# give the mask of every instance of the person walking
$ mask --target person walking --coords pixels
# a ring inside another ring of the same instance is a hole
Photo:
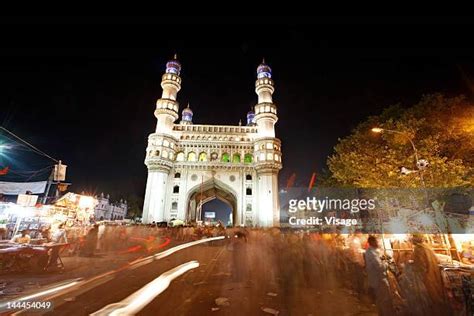
[[[98,236],[98,225],[94,224],[92,228],[89,231],[86,237],[86,239],[83,251],[83,255],[91,257],[95,255],[94,254],[97,244]]]
[[[423,235],[415,234],[412,239],[414,245],[413,268],[415,274],[422,282],[426,290],[426,301],[429,303],[423,308],[425,309],[424,313],[431,315],[445,315],[449,314],[445,298],[443,282],[441,273],[436,256],[433,250],[429,248],[429,246],[424,243]]]
[[[233,263],[232,270],[233,280],[237,282],[241,282],[245,280],[246,275],[247,263],[247,239],[245,234],[239,231],[237,231],[233,239],[232,244],[232,251]]]
[[[369,246],[364,255],[366,270],[368,276],[369,294],[376,304],[379,315],[381,316],[390,315],[388,316],[396,315],[396,312],[393,303],[387,272],[387,265],[382,261],[380,252],[378,242],[375,236],[369,236],[368,241]]]

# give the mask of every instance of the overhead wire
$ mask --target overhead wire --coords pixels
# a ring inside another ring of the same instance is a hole
[[[2,126],[0,126],[0,129],[4,131],[10,135],[14,137],[18,140],[27,145],[35,151],[36,153],[48,158],[54,161],[55,162],[59,162],[58,160],[52,157],[39,149],[33,145],[15,134]]]

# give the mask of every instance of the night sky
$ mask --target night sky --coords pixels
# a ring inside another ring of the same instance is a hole
[[[146,178],[144,159],[147,137],[155,129],[156,119],[153,114],[156,101],[161,95],[160,79],[166,62],[176,52],[182,64],[182,89],[177,96],[181,109],[189,102],[194,113],[194,122],[198,124],[237,124],[257,99],[254,89],[255,71],[263,56],[272,69],[276,87],[274,98],[278,111],[277,135],[282,141],[284,167],[281,173],[281,186],[294,171],[297,175],[297,183],[306,185],[313,171],[321,171],[338,138],[346,135],[367,116],[377,114],[386,106],[397,103],[410,106],[426,93],[439,92],[449,95],[464,94],[472,98],[474,69],[474,27],[464,24],[434,24],[432,19],[423,24],[411,24],[409,20],[395,19],[386,23],[348,23],[345,18],[306,19],[318,24],[294,24],[299,19],[288,19],[289,24],[196,25],[168,18],[165,24],[154,24],[159,18],[130,19],[125,22],[120,19],[101,19],[71,20],[66,24],[23,24],[21,18],[17,23],[3,24],[0,45],[0,121],[2,125],[68,165],[68,181],[73,182],[72,191],[109,192],[118,196],[130,194],[143,195]],[[24,172],[37,170],[51,164],[47,159],[15,146],[1,157],[0,166],[10,165],[14,173],[9,176],[22,180],[46,175]]]

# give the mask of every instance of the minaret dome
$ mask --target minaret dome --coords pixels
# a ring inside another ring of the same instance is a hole
[[[252,126],[256,125],[255,122],[255,113],[252,108],[251,108],[249,112],[247,114],[247,126]]]
[[[172,60],[168,61],[166,65],[166,73],[170,73],[178,75],[180,75],[181,65],[179,61],[177,59],[177,54],[175,54]]]
[[[257,77],[258,79],[263,78],[271,78],[272,76],[272,71],[270,67],[266,64],[264,59],[263,59],[261,64],[258,66],[257,71]]]
[[[187,106],[182,112],[182,117],[181,124],[192,124],[193,112],[190,107],[188,102],[188,104]]]

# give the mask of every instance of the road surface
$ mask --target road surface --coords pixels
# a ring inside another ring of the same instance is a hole
[[[146,264],[134,269],[124,270],[113,276],[109,276],[98,285],[83,287],[83,293],[77,293],[60,296],[53,300],[55,308],[46,315],[88,315],[101,309],[110,304],[120,302],[164,273],[184,263],[195,260],[199,262],[199,267],[176,278],[167,289],[155,298],[138,313],[138,315],[268,315],[274,314],[283,315],[376,315],[375,307],[363,298],[359,299],[355,293],[333,282],[323,281],[330,284],[307,284],[298,265],[286,265],[283,261],[283,268],[292,267],[282,270],[270,255],[254,243],[247,243],[238,247],[234,246],[232,238],[221,241],[215,241],[181,250],[165,258]],[[286,271],[284,276],[281,271]]]

